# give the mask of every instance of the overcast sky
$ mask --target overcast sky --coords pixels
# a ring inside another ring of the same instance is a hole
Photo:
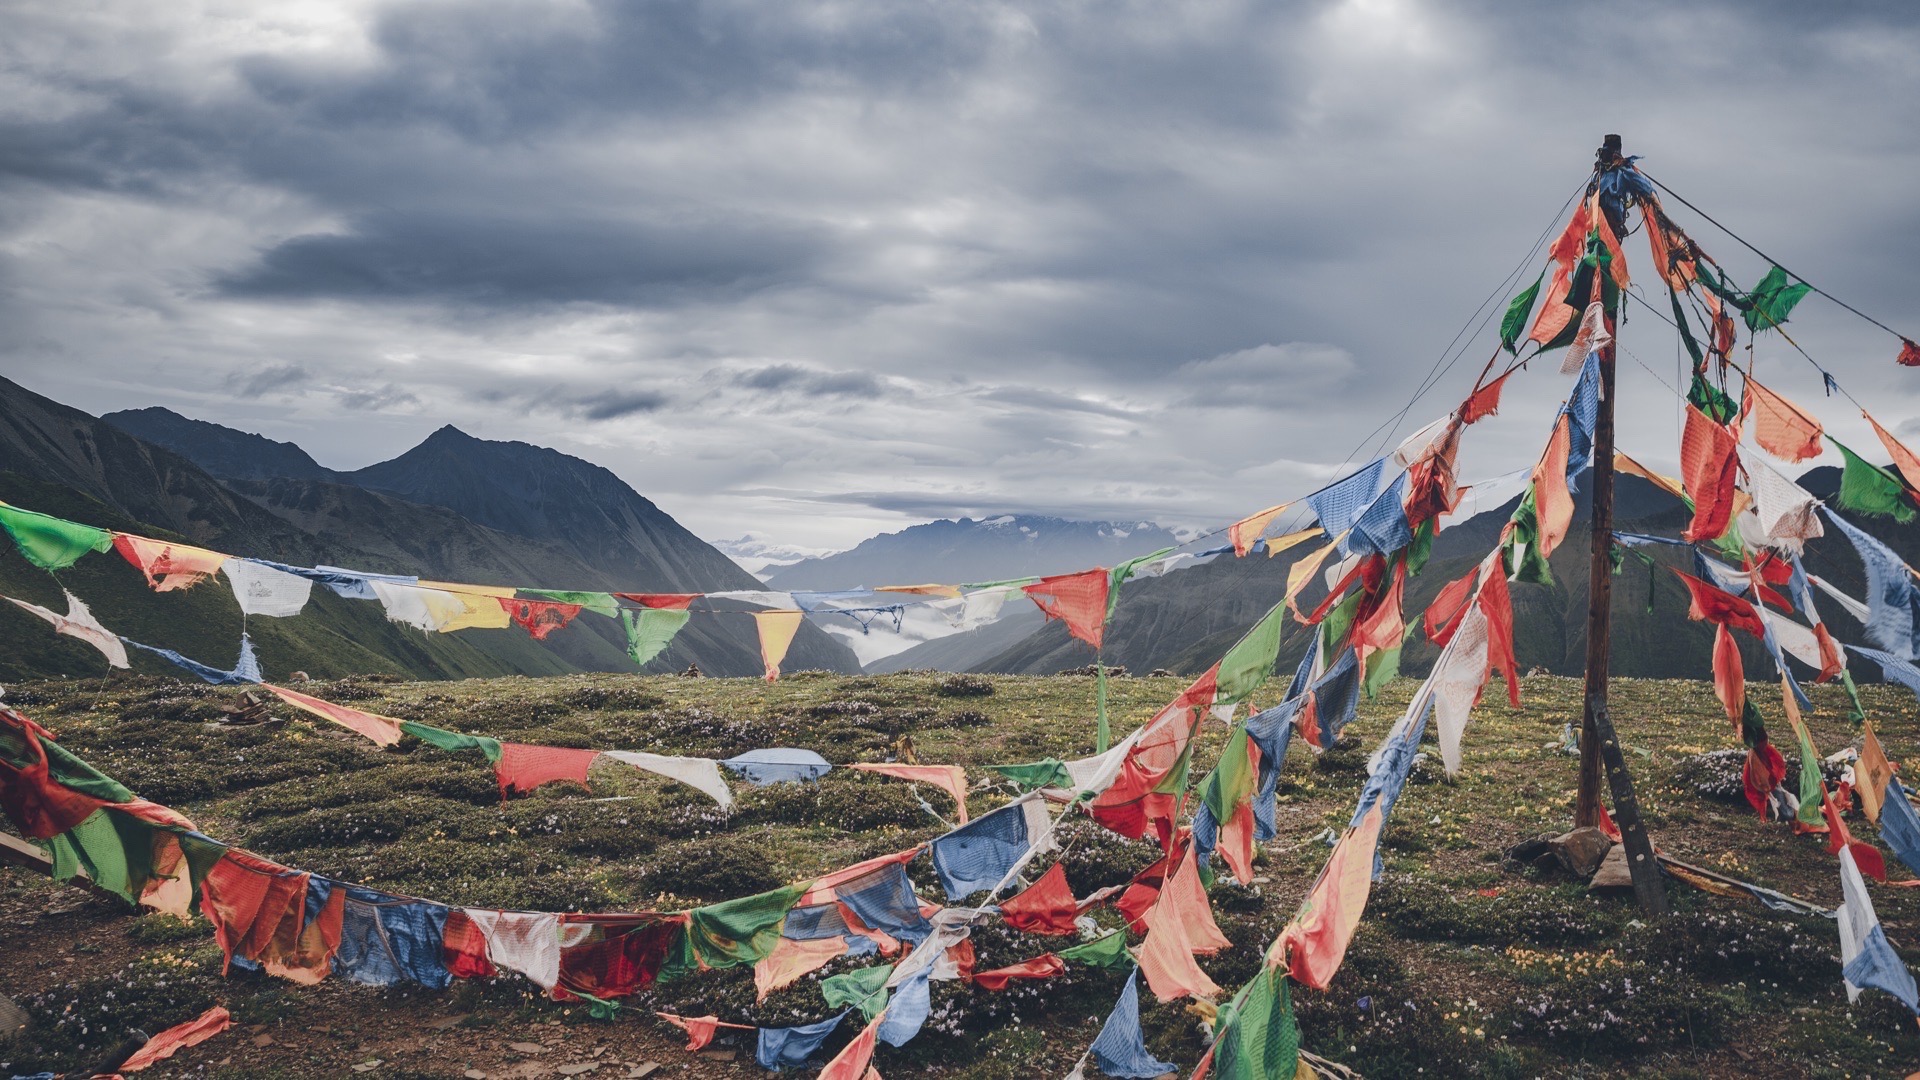
[[[1487,295],[1499,289],[1583,178],[1601,134],[1618,130],[1647,170],[1817,284],[1910,334],[1920,334],[1920,33],[1909,5],[1449,2],[1033,4],[870,2],[251,3],[240,0],[6,0],[0,37],[0,369],[30,388],[95,413],[153,404],[301,444],[325,465],[351,469],[400,453],[440,425],[551,446],[606,465],[707,538],[761,535],[824,547],[936,517],[1021,511],[1205,526],[1304,492],[1330,476],[1381,420],[1393,417]],[[1894,366],[1898,342],[1813,296],[1794,314],[1794,335],[1883,419],[1912,434],[1920,372]],[[1623,447],[1669,466],[1677,456],[1673,400],[1634,359],[1674,378],[1672,331],[1639,309],[1622,332]],[[1565,387],[1555,360],[1516,380],[1500,417],[1472,430],[1468,477],[1530,464]],[[1758,369],[1857,443],[1871,437],[1807,364],[1772,339],[1759,346]],[[1491,328],[1400,426],[1403,433],[1457,403],[1491,348]],[[1765,265],[1682,207],[1674,216],[1746,283]],[[1640,282],[1653,282],[1639,238],[1627,250]]]

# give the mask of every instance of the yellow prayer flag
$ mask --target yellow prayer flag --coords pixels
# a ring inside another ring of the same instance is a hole
[[[781,664],[804,617],[801,611],[773,610],[752,612],[757,625],[766,681],[771,682],[777,680]]]

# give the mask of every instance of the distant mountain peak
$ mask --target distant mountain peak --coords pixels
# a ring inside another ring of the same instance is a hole
[[[1043,515],[1002,514],[977,518],[943,519],[872,537],[848,551],[762,570],[773,587],[807,589],[935,581],[960,583],[1029,575],[1057,574],[1112,564],[1180,542],[1171,531],[1151,523],[1077,520]]]
[[[106,414],[99,419],[132,436],[166,448],[184,456],[218,478],[233,480],[269,479],[278,477],[330,480],[337,474],[319,464],[298,445],[221,425],[186,417],[165,407],[155,406]]]

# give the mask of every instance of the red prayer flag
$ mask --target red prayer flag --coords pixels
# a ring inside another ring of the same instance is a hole
[[[1889,455],[1897,473],[1908,489],[1910,499],[1915,490],[1920,487],[1920,458],[1863,411],[1862,415],[1866,418]]]
[[[1911,340],[1902,338],[1902,349],[1897,358],[1897,363],[1904,366],[1915,367],[1920,367],[1920,345]]]
[[[1739,651],[1726,624],[1720,622],[1716,627],[1712,658],[1714,689],[1738,735],[1741,731],[1745,707],[1744,671]]]
[[[526,629],[535,640],[545,640],[550,633],[569,624],[582,608],[578,605],[552,601],[501,597],[497,600],[515,623]]]
[[[1682,478],[1688,493],[1695,503],[1694,515],[1684,535],[1689,542],[1716,539],[1725,532],[1735,508],[1735,490],[1738,468],[1738,438],[1725,427],[1714,422],[1695,407],[1688,404],[1681,448]]]
[[[1104,626],[1107,614],[1110,579],[1109,571],[1103,567],[1072,574],[1047,577],[1022,589],[1049,618],[1064,621],[1071,635],[1085,641],[1098,650],[1101,646]]]
[[[1474,593],[1474,587],[1481,570],[1477,566],[1466,574],[1444,586],[1427,608],[1424,618],[1424,629],[1429,641],[1437,646],[1444,647],[1463,621]]]
[[[594,750],[529,745],[502,741],[500,759],[495,766],[503,801],[513,792],[524,794],[543,784],[558,781],[570,781],[586,786],[588,782],[588,769],[600,753]]]
[[[1557,336],[1573,318],[1573,309],[1566,304],[1575,264],[1584,252],[1587,237],[1592,228],[1592,199],[1583,199],[1574,211],[1561,235],[1555,240],[1548,253],[1555,266],[1553,277],[1533,326],[1526,339],[1543,346]]]
[[[1769,743],[1763,743],[1750,749],[1742,771],[1743,787],[1749,803],[1764,817],[1766,805],[1771,792],[1783,783],[1786,775],[1786,766],[1782,755]]]
[[[1065,973],[1067,964],[1058,956],[1050,952],[1016,964],[973,974],[970,981],[989,991],[1001,991],[1014,979],[1042,979]]]
[[[141,570],[154,590],[161,592],[193,586],[218,571],[227,557],[222,553],[128,534],[115,533],[112,545],[127,561]]]
[[[1689,618],[1695,621],[1709,621],[1745,631],[1760,639],[1766,637],[1766,629],[1753,605],[1746,599],[1727,592],[1710,583],[1681,571],[1669,568],[1686,586],[1691,596]]]
[[[1383,820],[1381,805],[1376,801],[1359,826],[1346,832],[1298,913],[1282,932],[1280,943],[1287,958],[1289,973],[1295,981],[1324,991],[1340,967],[1369,896],[1374,856]]]
[[[825,1065],[817,1076],[817,1080],[863,1080],[870,1076],[878,1076],[872,1071],[871,1060],[875,1051],[879,1026],[885,1017],[887,1011],[883,1008],[848,1044]]]
[[[1537,464],[1533,473],[1536,512],[1539,525],[1537,543],[1541,558],[1549,556],[1565,537],[1574,513],[1574,502],[1567,485],[1567,469],[1570,453],[1570,418],[1563,415],[1558,420],[1544,456]]]
[[[1521,704],[1520,687],[1514,643],[1514,619],[1509,588],[1503,569],[1498,564],[1501,554],[1496,550],[1480,568],[1485,580],[1480,587],[1478,604],[1488,621],[1489,643],[1489,663],[1502,671],[1507,685],[1510,704],[1517,709]]]
[[[1785,461],[1798,462],[1818,455],[1822,449],[1822,425],[1795,404],[1749,377],[1746,382],[1742,414],[1752,416],[1754,441],[1770,454]]]
[[[694,600],[699,599],[703,594],[631,593],[613,593],[615,597],[625,600],[644,608],[671,610],[686,610]]]
[[[1074,921],[1078,913],[1077,902],[1070,888],[1063,864],[1056,862],[1031,886],[1000,904],[1004,921],[1011,927],[1024,932],[1046,935],[1067,935],[1076,933]]]
[[[1863,874],[1883,883],[1887,880],[1884,858],[1876,847],[1855,841],[1846,825],[1834,800],[1822,784],[1822,812],[1828,827],[1828,850],[1836,855],[1843,848],[1851,849],[1858,867]]]
[[[1509,371],[1493,381],[1475,390],[1463,404],[1459,413],[1462,423],[1470,425],[1486,417],[1496,414],[1504,386],[1515,371]]]
[[[1088,804],[1089,813],[1105,827],[1130,839],[1139,839],[1150,822],[1158,823],[1164,832],[1170,830],[1175,804],[1174,795],[1155,791],[1180,767],[1200,718],[1214,702],[1219,665],[1215,663],[1145,725],[1135,746],[1129,751],[1114,782]]]
[[[121,1064],[118,1071],[123,1074],[140,1071],[170,1056],[179,1050],[196,1045],[228,1029],[231,1025],[231,1018],[227,1008],[214,1006],[194,1019],[167,1029],[156,1035]]]

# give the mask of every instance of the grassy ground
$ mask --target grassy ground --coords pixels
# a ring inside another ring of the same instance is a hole
[[[1528,836],[1563,830],[1570,817],[1575,762],[1555,747],[1580,701],[1576,680],[1529,678],[1522,712],[1490,700],[1469,728],[1463,774],[1448,782],[1433,761],[1419,769],[1384,837],[1385,874],[1333,989],[1295,995],[1306,1046],[1367,1076],[1903,1076],[1920,1066],[1920,1031],[1897,1003],[1872,991],[1850,1008],[1841,989],[1834,924],[1673,887],[1674,916],[1644,926],[1627,900],[1589,897],[1582,886],[1503,863],[1500,850]],[[841,770],[814,784],[746,789],[730,818],[687,789],[614,765],[595,770],[592,792],[555,784],[502,807],[485,759],[406,742],[393,750],[297,719],[273,731],[210,724],[234,692],[138,677],[12,686],[6,699],[56,731],[65,745],[143,796],[184,810],[208,832],[294,866],[458,904],[586,911],[678,907],[748,894],[935,837],[951,805],[940,792]],[[757,1003],[745,970],[693,976],[638,997],[610,1023],[538,998],[517,978],[458,985],[443,994],[378,991],[334,981],[312,988],[220,971],[208,929],[130,913],[18,870],[0,870],[0,988],[33,1015],[33,1028],[0,1048],[0,1072],[77,1067],[135,1023],[156,1030],[220,1001],[243,1026],[160,1066],[156,1074],[451,1076],[627,1075],[635,1064],[658,1061],[672,1077],[753,1074],[750,1039],[732,1063],[687,1055],[652,1008],[777,1025],[827,1016],[814,978]],[[976,766],[1090,752],[1092,684],[1086,677],[992,677],[989,694],[953,695],[936,675],[853,677],[799,673],[777,683],[606,675],[432,683],[338,682],[309,687],[322,697],[455,730],[556,745],[723,756],[766,745],[808,746],[836,762],[884,759],[907,736],[923,761],[968,765],[976,814],[1012,795]],[[1682,759],[1734,741],[1705,682],[1617,680],[1614,710],[1656,842],[1669,853],[1829,906],[1839,902],[1836,862],[1816,839],[1795,836],[1677,778]],[[998,994],[941,984],[927,1031],[902,1050],[883,1048],[876,1064],[889,1076],[1060,1077],[1085,1050],[1121,984],[1118,973],[1081,970]],[[1414,686],[1403,680],[1361,710],[1353,747],[1315,757],[1297,745],[1280,790],[1280,836],[1261,853],[1256,883],[1214,889],[1216,915],[1235,946],[1201,963],[1223,987],[1237,988],[1301,898],[1328,850],[1315,836],[1347,818],[1366,757]],[[1077,893],[1124,881],[1153,855],[1079,821],[1063,827],[1068,877]],[[1147,999],[1143,1018],[1152,1051],[1189,1069],[1205,1046],[1194,1014]],[[1865,698],[1896,761],[1920,753],[1912,695],[1870,686]],[[1180,690],[1178,678],[1114,680],[1115,730],[1130,730]],[[1873,896],[1890,939],[1920,962],[1920,895],[1883,887]],[[1819,687],[1809,723],[1823,753],[1854,739],[1840,696]],[[990,928],[975,936],[982,970],[1039,954],[1049,942]],[[1198,766],[1208,768],[1226,729],[1208,725]],[[924,896],[941,897],[923,859],[913,869]],[[1785,738],[1770,688],[1750,687]]]

